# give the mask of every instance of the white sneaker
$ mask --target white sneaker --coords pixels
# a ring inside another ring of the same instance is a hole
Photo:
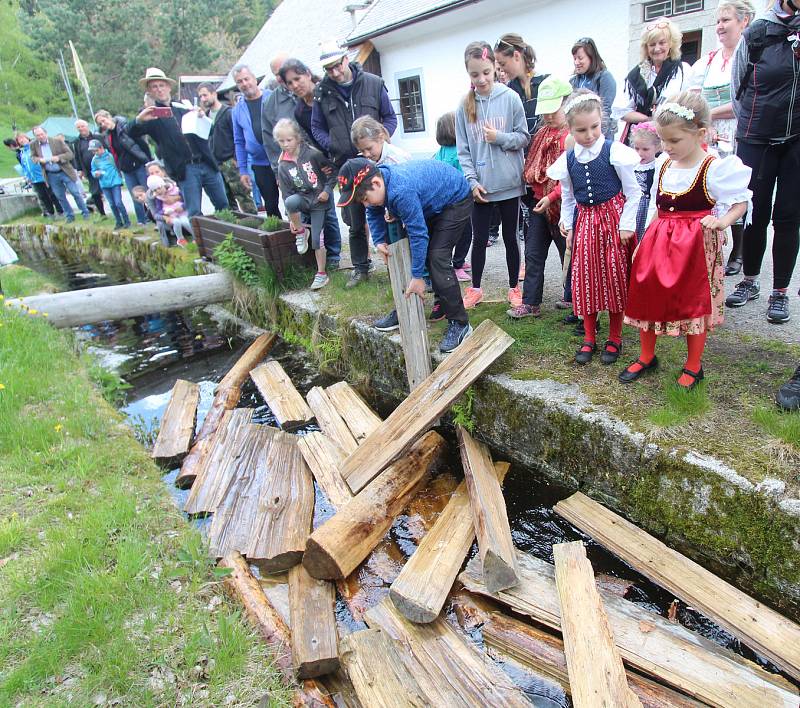
[[[296,235],[296,247],[299,254],[304,254],[308,251],[309,245],[309,233],[308,229],[304,229],[302,233]]]
[[[313,281],[310,287],[311,290],[317,290],[322,288],[329,283],[329,276],[325,273],[316,273]]]

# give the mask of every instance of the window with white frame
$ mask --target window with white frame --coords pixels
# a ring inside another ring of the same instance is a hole
[[[652,2],[644,2],[643,7],[644,22],[648,22],[661,17],[667,17],[684,14],[705,9],[703,0],[656,0]]]
[[[425,132],[425,120],[422,93],[421,71],[397,78],[400,115],[404,133]]]

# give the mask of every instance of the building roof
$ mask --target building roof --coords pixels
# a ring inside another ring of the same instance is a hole
[[[461,5],[474,3],[480,0],[376,0],[347,37],[348,44],[355,44],[397,28],[449,10]]]

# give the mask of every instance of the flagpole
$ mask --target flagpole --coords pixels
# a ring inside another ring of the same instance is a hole
[[[69,44],[72,54],[76,75],[83,88],[92,117],[95,115],[91,101],[89,83],[73,42],[69,39]]]
[[[69,81],[62,50],[59,50],[60,56],[59,66],[68,96],[71,104],[75,120],[79,119],[78,113],[73,94]]]

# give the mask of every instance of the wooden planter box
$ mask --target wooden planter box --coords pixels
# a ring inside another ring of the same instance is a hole
[[[315,267],[314,251],[309,248],[306,254],[300,255],[296,249],[295,238],[285,221],[284,228],[278,231],[269,232],[235,223],[222,221],[212,216],[194,216],[192,220],[194,235],[201,256],[212,261],[214,250],[231,232],[236,243],[259,265],[268,265],[272,267],[279,280],[283,279],[286,266],[293,264],[309,267]],[[233,212],[237,217],[248,218],[254,215],[237,212]]]

